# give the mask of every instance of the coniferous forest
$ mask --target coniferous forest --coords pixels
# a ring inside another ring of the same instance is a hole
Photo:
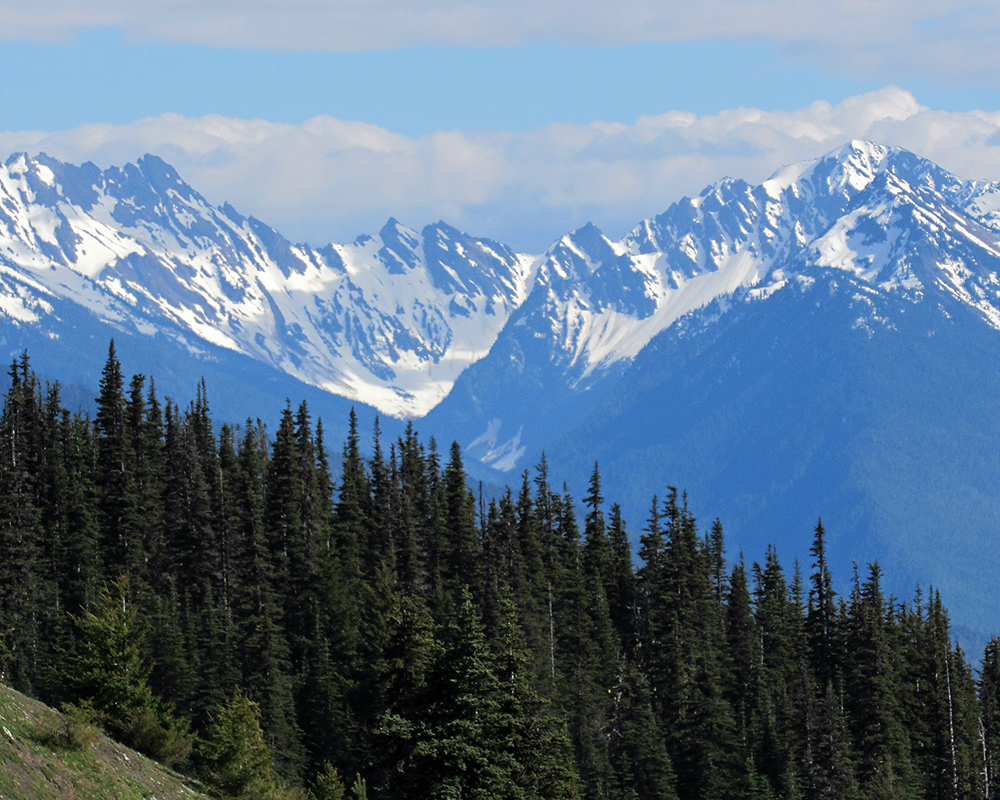
[[[565,799],[610,800],[735,800],[739,798],[994,798],[999,788],[1000,642],[992,640],[975,668],[950,638],[947,612],[933,590],[903,601],[883,595],[879,565],[858,566],[846,598],[834,592],[821,521],[812,532],[811,564],[784,566],[772,548],[756,563],[725,551],[722,524],[695,521],[682,494],[666,485],[640,525],[638,560],[617,505],[602,496],[597,464],[585,495],[577,501],[555,484],[545,459],[494,500],[471,492],[457,443],[442,451],[409,428],[395,442],[351,424],[346,442],[329,443],[305,406],[284,408],[275,431],[256,420],[216,425],[203,384],[186,408],[156,394],[154,380],[137,374],[126,383],[112,343],[93,417],[63,408],[58,385],[40,385],[26,355],[11,365],[0,430],[0,679],[202,780],[220,797]]]

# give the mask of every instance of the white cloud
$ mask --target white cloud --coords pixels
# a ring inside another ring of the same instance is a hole
[[[555,124],[523,133],[447,131],[412,139],[370,124],[318,117],[298,125],[212,116],[189,118],[168,114],[123,125],[89,125],[62,132],[0,132],[0,151],[42,151],[75,164],[89,159],[102,166],[121,164],[152,151],[174,165],[183,177],[212,202],[229,201],[243,213],[257,216],[293,239],[317,244],[351,240],[358,234],[377,230],[390,215],[416,227],[442,218],[472,233],[493,237],[522,249],[539,251],[570,229],[591,220],[617,238],[642,219],[663,212],[670,203],[727,175],[758,182],[785,165],[822,154],[855,137],[911,149],[963,177],[1000,180],[1000,113],[937,111],[920,105],[908,91],[890,87],[833,105],[821,101],[791,112],[770,112],[741,108],[703,116],[678,112],[642,118],[633,124],[596,122],[588,125]]]
[[[129,41],[164,41],[285,50],[361,50],[391,48],[417,44],[512,45],[549,41],[598,44],[708,40],[768,41],[789,58],[844,74],[889,81],[917,74],[940,80],[978,80],[996,86],[1000,54],[1000,7],[977,0],[692,0],[680,3],[657,0],[467,0],[128,0],[47,0],[43,3],[0,0],[0,16],[5,20],[0,38],[66,42],[85,27],[106,26],[121,28]]]
[[[121,27],[132,39],[200,42],[224,46],[356,50],[420,43],[511,44],[542,40],[608,43],[715,38],[801,40],[819,36],[864,42],[887,41],[930,19],[953,30],[966,31],[971,13],[988,14],[975,0],[911,0],[903,5],[893,0],[725,0],[690,0],[685,3],[664,3],[659,0],[621,0],[613,5],[600,0],[337,0],[135,0],[49,0],[41,4],[26,4],[18,0],[2,0],[6,37],[56,39],[85,27],[100,25]]]

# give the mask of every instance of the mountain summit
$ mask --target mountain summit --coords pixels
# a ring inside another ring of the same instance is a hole
[[[786,168],[758,187],[726,179],[639,225],[621,242],[610,241],[592,224],[565,236],[541,255],[518,254],[495,242],[463,234],[442,222],[416,232],[391,219],[377,235],[317,249],[290,243],[270,227],[227,206],[215,209],[159,158],[147,155],[134,164],[102,171],[92,164],[74,167],[43,155],[14,154],[0,167],[0,301],[12,324],[47,327],[56,301],[70,302],[127,333],[168,335],[195,352],[209,344],[239,352],[308,383],[399,417],[422,417],[444,399],[460,375],[494,348],[544,350],[549,361],[546,378],[578,389],[596,384],[602,375],[635,357],[655,336],[686,314],[745,289],[748,299],[760,299],[791,281],[807,280],[809,268],[841,269],[877,290],[907,293],[914,299],[937,285],[980,311],[988,325],[1000,326],[994,261],[1000,221],[1000,192],[995,184],[960,180],[910,153],[855,141],[821,159]]]
[[[4,312],[15,325],[49,325],[54,300],[71,302],[127,333],[171,336],[188,349],[204,351],[206,343],[239,352],[322,389],[372,405],[395,416],[420,416],[443,398],[460,371],[485,353],[513,310],[524,300],[531,261],[494,242],[471,238],[440,222],[417,233],[391,219],[377,237],[360,237],[355,243],[315,249],[291,243],[257,219],[244,217],[231,207],[213,208],[160,159],[146,155],[135,165],[101,171],[91,163],[75,168],[42,155],[32,158],[17,153],[0,168],[0,290]]]
[[[523,456],[536,458],[540,439],[574,426],[660,333],[711,325],[741,306],[766,300],[782,290],[802,292],[823,278],[854,287],[857,307],[850,324],[869,331],[893,324],[878,311],[883,300],[943,308],[957,302],[992,332],[1000,327],[1000,185],[961,180],[910,153],[865,142],[853,142],[820,159],[786,168],[758,187],[726,178],[637,226],[622,242],[610,242],[593,225],[563,237],[538,259],[532,291],[511,318],[488,356],[465,372],[431,419],[459,419],[464,440],[480,460],[506,470],[524,468]],[[553,409],[551,418],[539,416],[538,407]]]

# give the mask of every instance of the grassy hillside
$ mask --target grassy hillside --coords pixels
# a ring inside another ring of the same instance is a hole
[[[62,714],[5,686],[0,685],[0,800],[92,800],[195,800],[206,797],[198,784],[175,773],[94,731],[75,729],[75,742],[71,744],[66,719]]]

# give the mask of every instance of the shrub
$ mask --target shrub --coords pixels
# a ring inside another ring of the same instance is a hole
[[[172,766],[186,759],[192,751],[193,740],[187,719],[176,719],[166,713],[158,713],[153,708],[145,707],[128,714],[120,734],[121,741],[134,749],[167,766]]]
[[[100,734],[97,725],[97,715],[90,702],[85,702],[78,705],[70,703],[62,704],[62,745],[70,749],[77,750],[86,750],[94,744]]]

